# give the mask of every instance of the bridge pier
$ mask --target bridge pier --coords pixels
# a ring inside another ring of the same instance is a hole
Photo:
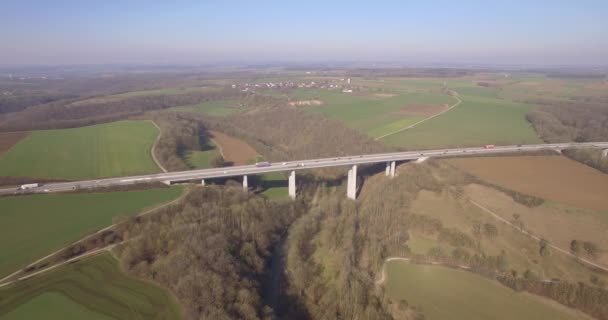
[[[601,156],[603,157],[601,158],[605,158],[608,157],[608,149],[604,149],[602,152]]]
[[[395,174],[396,162],[394,161],[393,160],[390,164],[390,176],[391,178],[395,176]]]
[[[203,179],[201,179],[201,186],[205,186],[205,180]]]
[[[352,167],[353,168],[348,171],[347,190],[347,197],[353,200],[356,200],[357,184],[356,186],[357,178],[357,165],[353,165]]]
[[[389,176],[390,174],[391,166],[391,162],[387,162],[386,165],[385,176]]]
[[[289,175],[288,184],[288,192],[289,196],[291,199],[295,199],[296,197],[296,180],[295,171],[291,171]]]
[[[244,191],[248,191],[248,180],[247,175],[244,175],[243,178],[243,187]]]

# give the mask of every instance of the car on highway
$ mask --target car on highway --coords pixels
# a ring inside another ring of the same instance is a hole
[[[271,166],[271,163],[267,161],[262,161],[264,162],[256,162],[255,166],[258,167],[267,167]]]
[[[39,183],[31,183],[27,184],[24,184],[18,187],[18,190],[27,190],[40,187],[42,185]]]

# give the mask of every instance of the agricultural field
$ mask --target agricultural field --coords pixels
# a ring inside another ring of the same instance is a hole
[[[323,113],[329,117],[344,121],[348,125],[373,137],[377,137],[389,133],[402,126],[412,124],[456,102],[454,98],[440,92],[431,93],[423,92],[396,92],[392,93],[382,92],[344,93],[338,91],[318,90],[298,90],[289,96],[292,101],[304,101],[317,100],[323,103],[319,106],[312,105],[301,107],[308,111]]]
[[[470,320],[483,319],[587,319],[592,319],[578,311],[569,309],[555,302],[525,293],[514,291],[495,282],[465,271],[436,266],[417,265],[399,261],[391,261],[386,264],[387,279],[385,285],[387,294],[395,300],[406,300],[408,304],[414,306],[424,314],[425,318],[430,320],[441,319],[466,319]]]
[[[316,89],[299,89],[287,95],[293,105],[308,111],[323,113],[329,117],[341,120],[352,127],[391,146],[407,149],[465,146],[473,146],[490,143],[501,144],[541,143],[532,126],[526,119],[526,115],[534,106],[516,101],[528,101],[543,95],[541,91],[531,91],[524,96],[509,88],[529,79],[525,76],[516,79],[497,74],[481,74],[459,78],[384,78],[374,79],[352,78],[352,86],[365,89],[359,92],[343,93],[338,90]],[[455,104],[458,100],[442,91],[443,86],[457,93],[462,103],[455,108],[441,115],[400,132],[395,132],[438,114]]]
[[[244,109],[241,104],[238,100],[222,100],[218,101],[214,101],[201,103],[196,105],[175,107],[169,109],[173,111],[201,113],[207,115],[220,117],[229,115],[240,112]]]
[[[141,191],[93,193],[31,195],[0,198],[0,250],[2,258],[0,262],[0,277],[7,275],[45,255],[72,243],[88,233],[101,229],[112,224],[113,218],[133,215],[177,198],[183,192],[179,186],[165,189],[153,189]]]
[[[545,199],[570,205],[576,207],[589,209],[608,213],[608,198],[606,193],[608,189],[608,175],[568,158],[560,156],[518,156],[516,157],[486,157],[450,159],[448,162],[463,170],[488,182],[523,193],[537,196]]]
[[[56,179],[82,179],[150,173],[159,171],[151,156],[150,151],[159,132],[157,128],[149,121],[120,121],[111,123],[70,129],[35,131],[20,141],[4,154],[0,155],[0,176],[29,177]]]
[[[9,150],[16,144],[27,137],[30,133],[28,132],[12,132],[10,133],[0,133],[0,156],[1,156]]]
[[[542,279],[560,279],[569,281],[590,283],[590,276],[594,275],[601,279],[608,280],[608,274],[593,271],[569,255],[553,250],[551,255],[543,257],[539,256],[539,241],[502,222],[491,214],[471,203],[469,199],[481,204],[508,221],[514,221],[513,213],[543,214],[538,218],[548,224],[548,232],[540,234],[528,226],[527,217],[523,219],[526,230],[538,236],[544,237],[552,243],[568,251],[569,243],[555,241],[562,230],[568,228],[567,223],[556,229],[550,229],[556,223],[564,222],[559,215],[555,222],[549,223],[554,217],[551,215],[560,213],[543,206],[535,208],[523,213],[522,208],[528,208],[517,203],[506,194],[495,189],[475,184],[469,184],[461,191],[465,192],[460,197],[456,198],[447,194],[438,194],[428,191],[421,191],[411,206],[412,213],[441,220],[443,227],[457,230],[474,239],[479,239],[479,249],[487,255],[505,255],[509,270],[514,270],[522,275],[527,269],[531,271]],[[445,242],[439,241],[437,235],[425,234],[421,240],[418,231],[413,233],[413,246],[417,254],[428,254],[431,248],[440,248],[445,255],[450,255],[453,249]],[[497,236],[492,238],[486,237],[479,238],[472,232],[474,223],[485,224],[493,224],[497,229]],[[467,248],[470,254],[474,253],[473,248]],[[602,228],[586,229],[596,231]],[[603,235],[603,230],[595,236]]]
[[[71,264],[65,265],[51,271],[0,289],[0,319],[5,320],[30,319],[92,319],[96,320],[115,319],[178,319],[182,318],[180,307],[174,296],[166,290],[151,283],[135,279],[123,274],[116,259],[109,252],[94,257],[86,258]]]
[[[387,144],[408,149],[418,149],[448,147],[477,146],[487,144],[526,144],[541,143],[530,123],[525,119],[526,113],[531,109],[528,105],[477,96],[469,96],[458,94],[463,103],[451,110],[412,128],[384,138],[380,140]]]
[[[512,221],[516,215],[518,220],[526,230],[543,239],[547,239],[550,243],[569,252],[571,240],[588,241],[597,245],[598,251],[593,257],[581,250],[579,256],[593,261],[608,268],[608,238],[605,233],[608,228],[608,216],[605,211],[599,211],[561,204],[557,202],[548,201],[538,207],[528,207],[515,202],[509,197],[493,189],[481,187],[477,185],[467,186],[466,191],[470,198],[507,221]]]
[[[255,161],[258,156],[258,152],[245,142],[241,140],[217,131],[211,131],[210,129],[211,136],[214,142],[220,149],[226,161],[231,163],[233,165],[245,165]]]

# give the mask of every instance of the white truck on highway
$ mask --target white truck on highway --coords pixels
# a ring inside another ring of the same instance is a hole
[[[29,184],[24,184],[19,187],[18,190],[26,190],[36,188],[41,186],[41,184],[39,183],[31,183]]]

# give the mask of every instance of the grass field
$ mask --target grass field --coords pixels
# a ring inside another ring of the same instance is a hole
[[[150,150],[158,134],[158,130],[152,123],[145,121],[121,121],[106,124],[70,129],[36,131],[15,145],[7,152],[0,157],[0,176],[31,177],[65,179],[81,179],[150,173],[159,172],[151,157]]]
[[[465,271],[433,266],[415,265],[398,261],[393,261],[386,264],[387,278],[385,285],[387,294],[397,300],[404,299],[411,305],[416,306],[425,315],[425,319],[433,320],[440,319],[461,319],[465,320],[488,319],[528,319],[532,320],[541,319],[591,319],[579,312],[572,310],[550,301],[524,293],[518,293],[495,282]]]
[[[220,101],[205,102],[200,104],[188,106],[183,106],[169,109],[173,111],[201,113],[208,115],[221,117],[222,116],[227,116],[242,111],[243,109],[240,105],[238,100],[222,100]]]
[[[120,271],[118,263],[111,255],[106,253],[63,266],[47,273],[26,280],[4,288],[0,289],[0,319],[5,320],[30,319],[56,319],[60,320],[81,319],[101,320],[106,319],[178,319],[182,318],[181,310],[175,298],[166,290],[153,284],[135,279],[125,275]]]
[[[420,124],[415,127],[387,137],[381,140],[385,143],[410,149],[443,147],[476,146],[487,144],[511,144],[542,143],[531,126],[524,117],[531,107],[525,105],[501,100],[484,98],[476,96],[459,95],[463,102],[457,107],[439,116]]]
[[[211,161],[220,154],[219,150],[212,141],[209,141],[208,144],[209,149],[204,151],[195,150],[197,151],[191,150],[187,152],[186,159],[187,163],[194,169],[204,169],[211,168]]]
[[[288,184],[287,179],[284,175],[279,172],[274,172],[262,175],[262,186],[267,189],[262,193],[270,199],[275,200],[285,200],[289,199],[288,192]]]
[[[599,211],[575,207],[547,200],[543,205],[531,208],[514,202],[510,197],[506,197],[492,189],[481,187],[477,185],[472,185],[466,188],[467,195],[472,199],[506,220],[513,220],[513,215],[518,215],[519,219],[528,231],[542,238],[547,239],[550,243],[566,250],[570,249],[570,242],[574,239],[593,242],[600,250],[594,259],[582,253],[582,257],[593,260],[598,263],[608,267],[608,238],[605,233],[608,228],[608,216],[607,211]],[[561,272],[569,273],[568,268]],[[561,266],[568,266],[567,263]]]
[[[522,210],[526,207],[515,202],[507,195],[495,189],[475,184],[471,184],[463,189],[464,194],[461,199],[456,199],[446,194],[438,194],[428,191],[421,191],[411,206],[411,213],[439,219],[445,228],[457,229],[475,239],[472,226],[476,222],[481,224],[488,223],[493,224],[498,230],[498,236],[494,238],[481,237],[479,250],[483,251],[485,255],[496,255],[505,254],[508,264],[508,269],[523,274],[526,270],[530,270],[543,279],[550,279],[555,278],[569,281],[590,283],[591,274],[608,281],[608,276],[604,273],[594,272],[571,257],[553,250],[551,256],[543,257],[539,255],[539,242],[501,222],[488,213],[470,203],[467,199],[472,199],[491,209],[508,221],[513,221],[513,213],[520,213],[525,223],[525,229],[549,240],[554,244],[562,246],[563,242],[556,241],[564,236],[572,236],[572,232],[561,234],[565,229],[582,227],[583,221],[588,225],[588,220],[578,219],[580,223],[570,224],[563,218],[567,213],[554,210],[543,206],[526,211]],[[434,246],[417,240],[414,232],[414,247],[420,251]],[[575,232],[593,231],[600,237],[604,235],[604,231],[596,232],[605,229],[601,224],[595,229],[584,228]],[[452,253],[451,248],[444,242],[437,242],[447,256]],[[425,234],[426,238],[437,241],[437,236]],[[533,225],[529,219],[533,217],[539,221]],[[536,229],[536,225],[545,225],[546,229]],[[567,244],[563,247],[568,251],[569,239]]]
[[[402,111],[413,105],[439,105],[456,103],[454,99],[444,94],[438,93],[416,92],[396,92],[392,94],[376,94],[372,93],[356,94],[349,94],[336,91],[320,90],[299,90],[293,93],[290,97],[297,100],[316,99],[323,101],[324,105],[316,107],[306,107],[305,110],[313,112],[319,112],[336,119],[344,121],[348,125],[369,135],[375,137],[388,133],[403,125],[413,123],[425,117],[403,115]]]
[[[30,133],[31,132],[27,132],[24,131],[20,132],[0,133],[0,156],[9,150],[16,144],[20,141],[27,137]]]
[[[164,189],[154,189],[141,191],[73,194],[52,194],[11,197],[0,198],[0,262],[0,276],[7,275],[45,255],[77,240],[87,233],[100,229],[111,224],[114,217],[132,215],[142,210],[177,198],[183,190],[178,187]]]

